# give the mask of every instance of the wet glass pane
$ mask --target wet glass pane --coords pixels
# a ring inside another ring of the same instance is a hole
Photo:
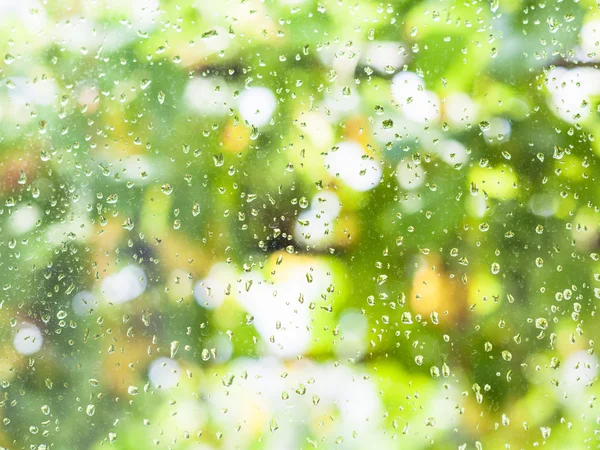
[[[231,0],[0,0],[0,449],[230,450],[327,449],[595,449],[600,445],[599,364],[594,345],[600,338],[597,310],[600,297],[600,142],[600,13],[594,0],[519,1]]]

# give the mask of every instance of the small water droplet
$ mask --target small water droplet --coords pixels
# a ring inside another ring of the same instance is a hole
[[[139,394],[139,390],[138,387],[134,386],[129,386],[128,388],[128,392],[129,394],[134,396]]]
[[[180,342],[176,340],[174,341],[172,341],[170,345],[170,357],[173,358],[175,357],[178,351],[180,344]]]

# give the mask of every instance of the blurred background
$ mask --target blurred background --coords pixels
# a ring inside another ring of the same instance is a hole
[[[597,312],[600,294],[599,130],[600,126],[600,15],[595,0],[501,1],[245,0],[0,0],[0,420],[0,447],[7,449],[390,449],[588,449],[599,447]]]

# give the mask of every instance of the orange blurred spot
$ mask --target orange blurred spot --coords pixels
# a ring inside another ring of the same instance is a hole
[[[348,140],[358,141],[366,150],[372,136],[371,135],[370,128],[368,122],[361,117],[355,117],[348,119],[345,125],[344,134],[344,138]]]
[[[22,170],[27,178],[27,184],[30,184],[36,177],[39,166],[38,162],[30,156],[18,157],[13,157],[9,160],[0,165],[0,191],[5,192],[12,192],[19,189],[18,181],[21,175]]]
[[[410,302],[410,305],[414,313],[429,317],[433,311],[438,313],[440,323],[453,323],[459,318],[459,314],[464,310],[464,297],[463,288],[459,280],[450,277],[445,271],[439,258],[432,257],[423,260],[413,278]]]
[[[148,347],[150,340],[144,341],[139,338],[131,339],[125,336],[121,333],[117,332],[110,344],[109,350],[107,355],[103,357],[101,364],[103,374],[102,378],[114,392],[124,395],[128,393],[129,386],[138,386],[141,391],[143,383],[142,374],[139,370],[132,370],[131,364],[134,367],[142,367],[149,363],[151,358],[148,354]]]

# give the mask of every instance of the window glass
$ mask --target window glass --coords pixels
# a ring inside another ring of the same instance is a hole
[[[0,0],[0,449],[230,450],[327,449],[590,449],[599,447],[598,362],[600,278],[600,143],[600,13],[594,0],[521,1],[231,0]]]

